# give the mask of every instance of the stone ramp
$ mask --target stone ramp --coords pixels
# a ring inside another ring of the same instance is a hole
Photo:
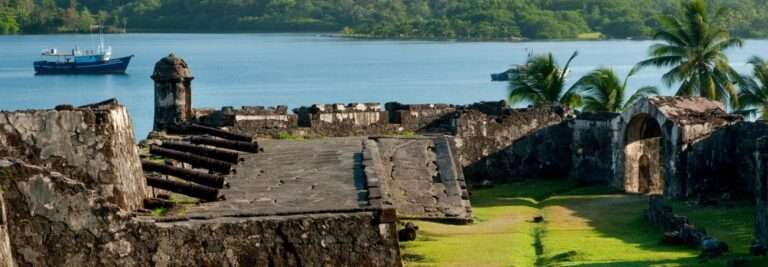
[[[472,220],[470,203],[465,181],[453,149],[455,147],[448,137],[393,138],[388,137],[374,138],[367,141],[365,149],[365,159],[367,182],[369,188],[371,201],[374,205],[393,206],[397,211],[399,218],[406,218],[440,220],[447,220],[460,223],[468,223]]]
[[[359,137],[349,138],[330,138],[307,140],[263,140],[258,143],[264,148],[264,152],[244,156],[245,160],[237,168],[237,173],[226,178],[231,187],[220,190],[227,200],[200,204],[196,206],[188,206],[182,215],[189,218],[254,216],[278,214],[313,213],[340,211],[363,210],[369,208],[362,164],[362,148],[365,138]]]

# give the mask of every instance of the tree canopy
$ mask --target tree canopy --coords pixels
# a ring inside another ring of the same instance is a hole
[[[659,93],[657,88],[648,86],[640,88],[627,98],[627,94],[629,89],[627,85],[629,78],[633,76],[636,72],[634,69],[621,81],[616,73],[611,68],[598,68],[589,73],[576,82],[574,87],[583,100],[583,110],[593,112],[619,112],[623,111],[643,97],[658,95]]]
[[[736,83],[742,78],[730,65],[724,51],[730,48],[742,46],[743,40],[731,36],[729,31],[713,22],[724,13],[724,9],[715,8],[707,4],[706,0],[693,0],[685,3],[683,11],[678,15],[666,15],[659,18],[660,27],[656,30],[654,38],[663,42],[651,46],[650,58],[638,63],[638,67],[654,66],[659,67],[671,67],[669,71],[662,76],[662,80],[669,86],[677,83],[681,84],[676,94],[689,96],[693,95],[705,97],[709,99],[721,101],[727,104],[730,100],[736,105],[738,101]]]
[[[525,64],[514,67],[509,71],[509,93],[508,98],[510,104],[529,103],[539,106],[550,105],[559,105],[570,108],[576,108],[581,106],[581,97],[575,92],[574,88],[568,89],[565,88],[566,79],[570,69],[570,65],[578,53],[574,52],[563,67],[558,64],[551,53],[536,55],[529,55]]]
[[[87,23],[107,24],[114,30],[127,28],[128,31],[162,32],[341,32],[352,35],[389,38],[449,38],[481,40],[486,39],[570,39],[583,37],[634,38],[651,38],[657,25],[656,17],[680,11],[684,0],[610,0],[378,0],[202,0],[198,1],[182,0],[0,0],[0,33],[19,33],[88,32]],[[737,36],[747,38],[768,37],[768,2],[761,0],[715,0],[726,8],[726,13],[718,17],[717,24],[730,30]]]

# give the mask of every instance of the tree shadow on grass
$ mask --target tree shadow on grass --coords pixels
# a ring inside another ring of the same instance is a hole
[[[556,180],[539,180],[525,181],[498,185],[488,188],[477,189],[471,190],[471,202],[473,207],[513,206],[521,203],[509,201],[514,200],[518,201],[522,199],[528,199],[528,203],[533,203],[532,207],[538,207],[538,202],[557,194],[571,190],[578,185],[576,182],[571,180]],[[532,205],[525,204],[527,207]]]
[[[625,261],[617,261],[594,263],[587,263],[571,265],[568,266],[581,267],[635,267],[658,266],[686,266],[709,267],[735,266],[744,267],[761,267],[768,266],[768,258],[751,257],[744,255],[733,255],[703,262],[696,257],[682,258],[677,259],[657,260]],[[741,263],[735,264],[736,260],[744,260]]]
[[[417,263],[428,263],[427,258],[421,255],[410,253],[404,253],[401,257],[402,260],[406,262]]]
[[[679,251],[683,249],[690,249],[685,247],[660,245],[659,241],[663,235],[662,230],[648,221],[645,216],[648,205],[648,198],[640,195],[617,195],[595,196],[570,195],[554,197],[541,203],[545,206],[560,206],[573,212],[572,216],[578,217],[586,220],[588,225],[603,236],[618,239],[626,243],[638,245],[641,249],[653,251]],[[752,237],[753,221],[752,217],[739,214],[740,210],[736,209],[719,208],[715,209],[711,208],[694,207],[692,211],[697,212],[701,215],[690,217],[693,224],[705,225],[709,230],[710,234],[715,233],[714,237],[728,240],[732,248],[736,247],[739,253],[748,253],[748,247]]]
[[[411,264],[425,264],[434,263],[434,260],[427,257],[427,256],[412,252],[414,248],[420,247],[422,245],[418,243],[407,242],[409,243],[400,243],[399,247],[401,254],[401,259],[404,263]],[[436,241],[433,239],[427,240],[420,236],[419,236],[417,241]]]
[[[472,197],[472,204],[474,208],[505,206],[524,206],[542,209],[549,207],[559,206],[571,212],[570,216],[583,219],[586,224],[585,231],[593,230],[599,236],[620,240],[628,245],[637,247],[643,250],[655,252],[677,252],[690,249],[684,247],[660,245],[659,241],[662,235],[662,231],[645,219],[645,211],[648,206],[647,196],[618,194],[616,190],[605,186],[580,186],[577,182],[570,180],[534,180],[525,182],[499,185],[488,189],[474,190]],[[574,250],[579,248],[574,244]]]
[[[573,213],[569,216],[583,219],[588,227],[597,232],[599,236],[609,238],[618,239],[624,243],[633,245],[643,250],[661,252],[668,252],[686,250],[691,250],[686,247],[662,245],[659,242],[663,234],[661,230],[646,219],[645,212],[648,206],[648,201],[646,197],[637,195],[566,195],[555,197],[542,202],[543,207],[561,207]]]

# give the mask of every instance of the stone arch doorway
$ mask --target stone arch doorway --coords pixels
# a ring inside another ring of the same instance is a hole
[[[624,187],[625,191],[632,193],[653,194],[663,194],[664,186],[661,167],[661,152],[662,130],[657,120],[648,114],[641,113],[633,116],[626,127],[624,152],[625,156],[625,172]]]

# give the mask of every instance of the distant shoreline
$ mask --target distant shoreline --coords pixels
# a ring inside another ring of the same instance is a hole
[[[134,30],[136,31],[116,32],[105,32],[106,35],[133,34],[301,34],[314,35],[322,37],[345,39],[392,41],[419,41],[452,42],[504,42],[515,43],[538,42],[580,42],[603,41],[652,41],[655,39],[642,37],[632,38],[576,38],[554,39],[533,39],[520,37],[502,38],[469,38],[407,37],[389,37],[361,34],[348,34],[331,32],[293,31],[288,32],[270,31],[218,31],[214,32],[202,31],[160,31]],[[26,33],[3,35],[0,36],[8,36],[31,35],[37,36],[48,35],[67,35],[92,34],[85,32],[59,32],[57,33]],[[768,40],[768,38],[743,38],[743,40]]]
[[[286,32],[274,31],[176,31],[137,30],[136,30],[130,30],[126,31],[104,32],[108,35],[131,34],[307,34],[316,35],[322,37],[365,40],[418,41],[434,41],[457,42],[508,42],[512,43],[535,42],[558,42],[581,41],[638,41],[653,40],[650,38],[628,38],[624,39],[618,38],[576,38],[554,39],[535,39],[520,37],[498,38],[460,38],[438,37],[392,37],[363,34],[348,34],[332,32],[294,31]],[[0,35],[1,36],[28,35],[66,35],[91,34],[87,32],[58,32],[56,33],[25,33],[5,35]]]

